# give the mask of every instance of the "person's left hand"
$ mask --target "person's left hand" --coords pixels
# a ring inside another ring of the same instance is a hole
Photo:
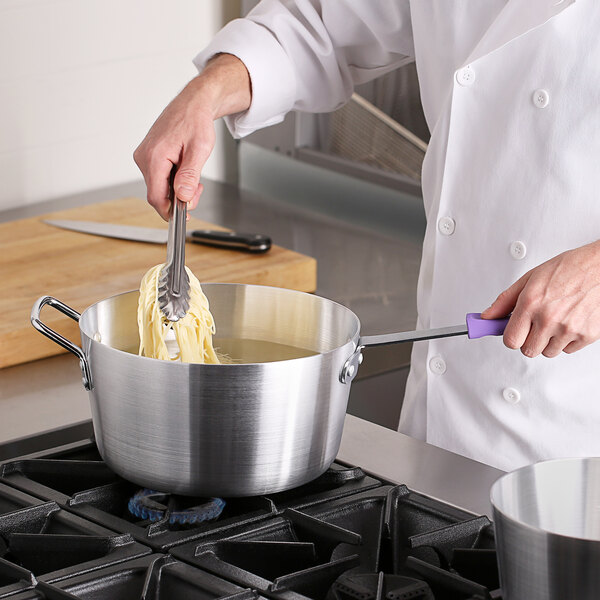
[[[504,333],[504,343],[508,348],[519,349],[526,357],[535,357],[541,353],[548,358],[558,356],[561,352],[572,353],[600,339],[600,241],[560,254],[526,273],[510,287],[501,293],[491,306],[482,313],[482,318],[499,318],[512,313]]]

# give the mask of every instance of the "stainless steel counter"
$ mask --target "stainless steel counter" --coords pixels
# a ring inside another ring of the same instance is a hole
[[[347,305],[360,317],[363,335],[413,329],[416,316],[415,297],[422,233],[404,207],[395,212],[388,206],[382,214],[386,227],[379,230],[372,214],[367,225],[295,207],[286,202],[263,198],[228,185],[206,181],[204,194],[195,215],[205,220],[238,230],[259,231],[270,235],[275,243],[315,257],[318,264],[317,293]],[[490,485],[502,472],[434,447],[348,414],[338,460],[362,466],[365,470],[389,481],[406,484],[411,488],[478,514],[491,514],[488,497]],[[0,370],[0,443],[17,448],[26,447],[19,439],[80,423],[82,432],[89,430],[90,413],[86,394],[80,382],[78,361],[71,354],[61,356]],[[32,216],[83,204],[129,196],[145,196],[143,182],[133,183],[0,213],[0,222]],[[408,347],[397,346],[367,351],[359,373],[364,380],[408,362]],[[402,389],[388,389],[382,403],[401,405]],[[390,234],[390,219],[397,219],[396,234]],[[45,438],[55,443],[61,437],[58,433]],[[353,391],[362,384],[359,378],[353,385]]]
[[[397,483],[404,483],[411,489],[479,515],[484,514],[491,518],[492,512],[489,496],[489,490],[496,479],[502,475],[502,471],[369,422],[347,414],[338,460],[353,465],[361,466],[365,471],[385,480]]]

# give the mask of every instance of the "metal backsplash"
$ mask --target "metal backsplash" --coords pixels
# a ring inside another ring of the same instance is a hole
[[[357,94],[343,107],[332,113],[322,114],[290,113],[282,123],[256,132],[246,138],[242,143],[252,143],[267,149],[283,153],[292,158],[408,193],[420,195],[420,171],[429,134],[420,104],[418,83],[414,71],[414,65],[410,64],[375,81],[357,88]]]
[[[411,62],[373,81],[357,87],[355,91],[364,102],[358,104],[353,100],[335,112],[324,114],[290,113],[282,123],[253,133],[242,141],[284,154],[298,160],[411,194],[420,195],[420,169],[426,145],[429,139],[429,132],[421,106],[419,86],[415,65]],[[255,0],[241,0],[241,14],[245,14],[259,2]]]

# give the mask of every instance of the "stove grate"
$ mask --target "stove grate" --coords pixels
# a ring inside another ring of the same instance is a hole
[[[71,512],[122,533],[130,533],[140,542],[162,552],[173,546],[194,540],[216,531],[223,532],[244,522],[251,523],[279,514],[287,508],[304,508],[381,486],[381,482],[367,475],[359,468],[333,464],[329,470],[313,481],[294,489],[269,495],[246,498],[228,498],[218,519],[193,521],[193,515],[186,513],[172,520],[153,512],[150,519],[144,519],[128,509],[130,499],[139,491],[139,487],[118,477],[101,461],[94,443],[79,444],[74,448],[54,449],[38,453],[34,458],[18,459],[0,464],[0,481],[47,501],[54,501]],[[175,503],[190,508],[195,500],[180,496],[173,496]],[[151,511],[165,510],[157,506],[150,506]]]
[[[113,474],[101,460],[94,445],[83,443],[0,464],[0,599],[12,595],[11,600],[64,600],[76,598],[94,600],[171,600],[177,598],[213,600],[487,600],[500,600],[493,530],[487,517],[476,517],[400,486],[386,484],[364,474],[360,469],[336,464],[319,479],[290,491],[250,498],[228,498],[217,521],[208,522],[187,511],[207,500],[145,491]],[[137,493],[142,505],[129,512],[128,503]]]
[[[183,563],[167,555],[154,554],[50,584],[39,582],[34,590],[15,596],[13,600],[97,600],[104,597],[113,600],[263,600],[255,592],[240,587]]]
[[[119,534],[74,515],[63,509],[56,503],[49,502],[27,507],[0,516],[0,550],[4,564],[10,564],[29,573],[29,578],[49,582],[114,563],[122,562],[133,557],[151,553],[150,549],[136,542],[129,534]]]
[[[335,581],[328,594],[326,600],[435,600],[430,587],[423,580],[397,575],[391,575],[380,572],[378,573],[355,573],[343,574]]]
[[[244,526],[231,530],[223,540],[211,535],[197,543],[186,544],[172,548],[171,553],[183,560],[244,587],[250,587],[270,598],[281,600],[289,600],[290,596],[323,600],[333,583],[343,573],[351,569],[374,571],[378,568],[380,556],[380,543],[384,533],[387,496],[392,488],[385,486],[327,503],[312,506],[303,510],[287,509],[280,515],[252,526]]]

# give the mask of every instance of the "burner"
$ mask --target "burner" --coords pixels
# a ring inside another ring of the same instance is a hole
[[[194,498],[193,503],[200,502],[192,506],[184,506],[185,501],[183,498],[170,495],[170,494],[147,489],[141,489],[129,500],[128,507],[130,513],[141,519],[156,522],[168,518],[170,524],[190,525],[206,521],[217,520],[226,504],[222,498]]]
[[[341,575],[331,587],[326,600],[433,600],[434,597],[430,588],[425,582],[409,577],[381,573],[350,573]]]

